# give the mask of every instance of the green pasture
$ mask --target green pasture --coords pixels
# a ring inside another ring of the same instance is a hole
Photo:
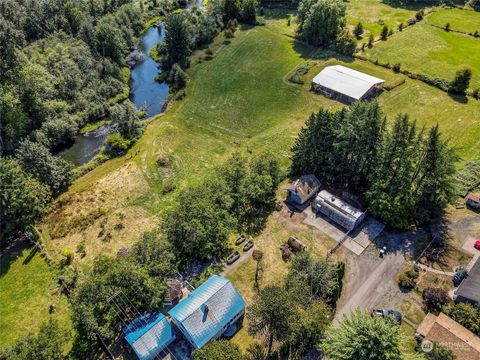
[[[382,28],[386,25],[390,28],[397,29],[400,23],[406,24],[408,19],[415,17],[416,12],[425,5],[417,3],[413,3],[406,1],[398,1],[392,0],[388,1],[378,0],[350,0],[347,4],[347,25],[353,28],[360,21],[363,25],[365,30],[364,39],[368,39],[368,34],[373,33],[376,37],[380,35]]]
[[[448,23],[450,24],[450,29],[472,34],[476,31],[480,32],[480,13],[472,10],[459,9],[455,8],[439,8],[426,18],[427,23],[430,24],[443,27]]]
[[[0,347],[6,347],[12,345],[15,341],[31,332],[36,332],[42,323],[48,321],[49,317],[58,319],[62,326],[70,328],[69,307],[65,297],[53,294],[55,289],[53,275],[44,260],[31,248],[19,243],[4,251],[0,259],[1,266],[0,275],[0,335]],[[49,308],[52,303],[57,308],[53,314],[49,314]]]
[[[400,63],[402,68],[416,73],[420,73],[435,77],[440,77],[451,81],[459,69],[466,67],[472,69],[473,75],[470,87],[475,88],[480,87],[480,40],[466,35],[445,31],[423,23],[419,23],[393,36],[386,41],[380,42],[365,52],[366,56],[372,60],[377,60],[382,63]]]

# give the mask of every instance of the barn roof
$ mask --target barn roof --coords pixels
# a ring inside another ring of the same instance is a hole
[[[140,360],[147,360],[155,358],[163,349],[175,339],[175,334],[168,320],[163,314],[157,313],[152,314],[147,313],[132,321],[131,323],[124,328],[125,339],[131,346]]]
[[[241,296],[230,281],[218,275],[214,275],[207,280],[195,290],[185,299],[169,311],[169,315],[178,322],[182,324],[185,331],[187,331],[195,345],[200,348],[206,344],[226,326],[230,320],[234,318],[245,306],[245,302]]]
[[[368,91],[372,86],[383,83],[385,80],[339,65],[325,67],[322,71],[313,78],[313,83],[330,89],[354,99],[361,99]]]

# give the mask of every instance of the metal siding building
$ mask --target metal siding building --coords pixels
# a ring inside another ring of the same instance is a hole
[[[336,97],[351,102],[357,100],[362,100],[373,94],[376,89],[378,89],[385,80],[339,65],[325,67],[322,71],[313,78],[312,83],[312,88],[330,97]]]
[[[245,302],[232,283],[228,280],[218,275],[214,275],[207,280],[186,298],[168,312],[174,323],[180,330],[188,341],[197,349],[202,347],[213,339],[217,339],[232,325],[244,315],[245,309]]]
[[[148,360],[153,359],[169,345],[175,338],[174,331],[166,317],[162,314],[151,314],[147,313],[136,319],[124,328],[125,339],[130,345],[139,359],[142,360]]]
[[[317,213],[321,213],[323,214],[341,226],[349,231],[353,229],[362,222],[365,217],[366,213],[361,211],[338,198],[323,189],[317,196],[312,206]]]

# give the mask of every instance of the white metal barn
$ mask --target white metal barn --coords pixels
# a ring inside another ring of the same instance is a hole
[[[312,89],[328,96],[337,98],[343,101],[352,102],[356,100],[363,100],[374,95],[384,82],[384,80],[340,65],[326,66],[322,71],[313,78],[312,83]]]

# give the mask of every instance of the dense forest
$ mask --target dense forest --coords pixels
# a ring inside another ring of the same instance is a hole
[[[6,239],[35,220],[49,200],[67,189],[72,179],[72,165],[53,154],[71,142],[82,126],[89,122],[109,117],[114,123],[114,131],[119,134],[111,139],[109,149],[124,148],[142,133],[135,124],[138,119],[137,111],[129,101],[129,70],[125,63],[125,57],[135,46],[137,37],[143,30],[147,19],[158,17],[174,5],[170,2],[140,2],[132,0],[97,0],[83,1],[67,0],[23,1],[5,0],[0,3],[0,167],[2,171],[2,203],[1,240]]]
[[[440,218],[454,193],[453,178],[455,171],[454,165],[456,160],[455,153],[442,138],[437,125],[430,129],[418,128],[415,121],[410,119],[407,115],[399,115],[395,118],[391,127],[387,128],[386,118],[377,102],[357,102],[352,107],[333,112],[322,109],[317,113],[311,115],[307,122],[306,127],[302,129],[292,149],[292,174],[314,173],[321,179],[336,188],[349,190],[364,197],[372,214],[394,228],[405,229],[415,223],[424,223]]]

